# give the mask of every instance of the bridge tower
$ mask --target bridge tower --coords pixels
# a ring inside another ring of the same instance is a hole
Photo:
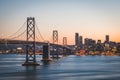
[[[65,56],[67,51],[66,51],[65,47],[67,47],[67,37],[63,37],[63,47],[64,45],[63,50],[63,56]]]
[[[63,46],[67,46],[67,37],[63,37]]]
[[[53,44],[58,44],[58,31],[57,30],[53,30]]]
[[[27,36],[26,34],[27,38],[26,41],[27,39],[26,50],[26,61],[23,65],[24,67],[24,65],[28,66],[29,65],[34,65],[32,66],[36,65],[40,65],[36,62],[35,47],[35,18],[33,17],[28,17],[27,20]],[[32,41],[31,42],[29,45],[28,41]]]
[[[53,44],[58,44],[58,31],[57,30],[53,30]],[[57,46],[53,46],[53,50],[54,48],[53,53],[54,55],[51,56],[54,58],[56,56],[53,56],[56,54],[57,55],[56,58],[59,58],[58,54],[58,50]],[[56,51],[55,52],[55,50],[56,50]]]

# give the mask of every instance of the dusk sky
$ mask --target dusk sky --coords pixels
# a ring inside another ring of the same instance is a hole
[[[77,32],[84,38],[91,38],[96,40],[101,39],[102,41],[102,43],[105,39],[105,35],[109,35],[110,36],[110,40],[113,41],[120,42],[120,0],[0,0],[0,37],[4,38],[4,37],[9,35],[12,34],[17,31],[26,20],[27,17],[35,17],[36,22],[39,29],[45,40],[51,40],[49,39],[52,35],[52,31],[54,30],[58,30],[59,34],[59,42],[62,43],[62,37],[67,37],[68,39],[68,44],[74,44],[75,33]]]

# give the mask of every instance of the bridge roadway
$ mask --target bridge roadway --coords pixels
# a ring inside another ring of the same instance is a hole
[[[30,44],[34,41],[30,41],[20,40],[16,40],[4,39],[0,39],[0,44],[28,44],[26,43]],[[50,46],[56,46],[62,48],[66,48],[64,49],[72,50],[70,48],[59,44],[56,44],[50,43]],[[47,42],[43,42],[35,41],[36,44],[45,45],[49,44]]]

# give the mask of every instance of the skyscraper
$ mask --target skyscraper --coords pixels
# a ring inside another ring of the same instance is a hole
[[[83,44],[83,40],[82,36],[79,36],[79,45],[82,45]]]
[[[106,42],[109,42],[109,35],[106,35]]]
[[[84,40],[84,44],[87,45],[89,44],[88,38],[85,38]]]
[[[79,33],[75,33],[75,45],[78,45],[79,43]]]

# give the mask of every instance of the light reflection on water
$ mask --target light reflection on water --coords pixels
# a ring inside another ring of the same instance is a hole
[[[0,80],[35,80],[119,80],[120,78],[120,57],[118,56],[83,56],[83,57],[71,55],[66,57],[64,57],[58,60],[53,60],[52,62],[45,64],[43,64],[40,60],[43,58],[39,55],[37,55],[37,62],[40,63],[40,66],[35,67],[31,66],[27,67],[23,66],[21,66],[22,62],[23,64],[25,60],[25,55],[20,55],[10,54],[6,55],[0,54]]]

